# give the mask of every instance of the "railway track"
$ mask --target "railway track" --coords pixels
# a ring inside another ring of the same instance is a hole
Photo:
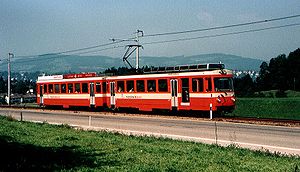
[[[119,112],[111,111],[91,111],[87,109],[59,109],[40,107],[36,106],[18,105],[6,106],[8,105],[0,105],[0,108],[5,108],[15,110],[23,110],[21,109],[34,111],[37,110],[41,110],[51,112],[64,112],[72,114],[75,114],[83,116],[90,115],[97,116],[97,114],[101,113],[101,115],[105,114],[109,115],[132,116],[137,116],[162,118],[177,119],[203,120],[210,120],[207,115],[203,115],[203,114],[199,116],[199,113],[184,113],[176,114],[164,112],[151,113],[147,112],[133,112],[123,111]],[[266,125],[281,126],[300,127],[300,120],[280,119],[265,118],[243,117],[233,117],[227,116],[219,117],[219,116],[212,119],[214,121],[225,122],[240,123],[253,124]]]
[[[239,117],[218,117],[213,120],[218,121],[230,122],[241,123],[258,124],[264,125],[268,125],[283,126],[295,126],[300,127],[300,120],[281,119],[263,118],[243,117],[245,118]]]

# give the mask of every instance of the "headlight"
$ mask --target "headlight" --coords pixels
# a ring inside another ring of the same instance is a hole
[[[220,103],[221,103],[222,100],[221,99],[219,95],[217,98],[217,102]]]

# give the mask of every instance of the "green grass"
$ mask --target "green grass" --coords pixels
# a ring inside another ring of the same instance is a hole
[[[300,120],[300,97],[291,97],[287,98],[237,98],[236,107],[237,108],[231,114],[227,114],[230,116],[247,117],[268,118],[287,119]]]
[[[278,90],[271,90],[267,91],[263,91],[254,93],[257,95],[264,95],[264,97],[272,98],[276,97],[276,92],[278,92]],[[290,98],[296,97],[300,97],[300,91],[287,90],[285,91],[286,97],[292,97]]]
[[[300,91],[287,90],[286,93],[287,93],[287,97],[300,97]]]
[[[167,139],[159,139],[148,137],[137,137],[101,132],[75,130],[65,125],[57,126],[46,124],[37,124],[26,122],[20,122],[0,117],[0,150],[1,154],[0,165],[0,171],[223,171],[294,171],[299,170],[300,164],[300,157],[289,157],[280,155],[230,147],[225,148],[214,145],[207,145],[198,143],[178,141]]]

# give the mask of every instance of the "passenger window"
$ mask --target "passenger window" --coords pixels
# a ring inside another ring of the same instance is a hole
[[[100,82],[96,82],[96,93],[101,93],[101,83]]]
[[[124,83],[124,81],[117,81],[117,84],[118,92],[124,92],[125,88]]]
[[[80,93],[81,91],[80,87],[80,83],[75,83],[75,93]]]
[[[167,92],[168,90],[167,79],[161,79],[159,80],[158,81],[158,85],[159,87],[158,88],[159,92]]]
[[[45,83],[44,88],[44,93],[47,93],[47,85]]]
[[[49,93],[53,93],[53,84],[49,84]]]
[[[82,93],[88,93],[88,83],[82,83]]]
[[[59,84],[55,84],[54,87],[55,85],[55,93],[60,93],[60,89]]]
[[[61,84],[61,93],[66,93],[66,84]]]
[[[207,82],[207,87],[206,91],[208,92],[212,91],[212,83],[211,78],[206,78]]]
[[[126,87],[127,85],[126,89],[127,87],[127,92],[134,92],[135,91],[134,88],[134,81],[132,80],[130,81],[126,81]]]
[[[68,85],[68,93],[73,93],[73,85],[74,84],[70,83]]]
[[[145,90],[145,85],[144,80],[137,80],[137,92],[144,92]]]
[[[195,92],[203,92],[204,88],[203,90],[203,78],[193,78],[192,81],[192,91]]]
[[[150,92],[155,92],[156,90],[156,81],[154,80],[148,80],[147,83],[147,91]]]

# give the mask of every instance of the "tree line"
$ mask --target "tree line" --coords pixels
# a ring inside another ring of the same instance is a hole
[[[276,97],[285,97],[286,95],[285,90],[291,90],[300,91],[300,47],[294,51],[289,53],[289,55],[282,54],[270,60],[269,63],[263,62],[260,67],[259,75],[254,81],[248,74],[241,78],[235,78],[234,80],[235,92],[238,97],[253,97],[257,96],[261,97],[266,96],[260,92],[264,91],[273,90],[277,90]]]
[[[12,93],[22,94],[26,94],[30,89],[33,89],[34,94],[36,90],[36,82],[28,79],[20,80],[14,78],[14,79],[11,80],[11,87]],[[8,91],[8,86],[7,79],[5,80],[1,75],[0,77],[0,93],[7,93]]]

